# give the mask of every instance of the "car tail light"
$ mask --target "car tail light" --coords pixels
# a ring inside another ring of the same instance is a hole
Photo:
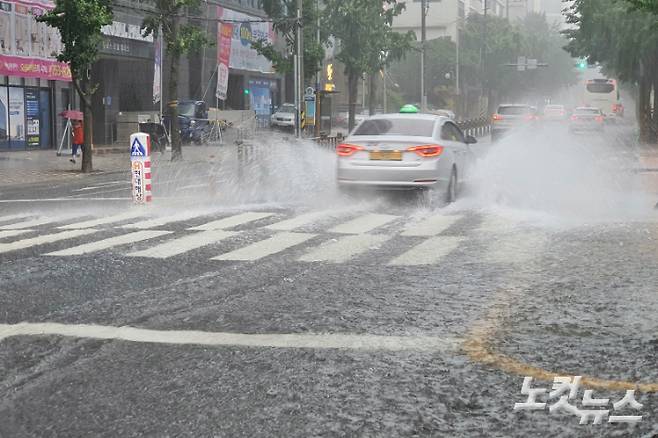
[[[414,152],[419,155],[423,157],[435,157],[441,155],[443,151],[443,146],[437,145],[423,145],[419,146],[408,147],[407,151]]]
[[[495,121],[498,121],[503,120],[503,116],[499,114],[493,114],[492,118],[494,122]]]
[[[571,118],[572,121],[574,121],[578,120],[578,117],[574,115],[572,115]]]
[[[356,152],[359,151],[364,150],[364,148],[360,146],[349,144],[340,144],[336,147],[336,151],[339,156],[350,156]]]
[[[598,122],[602,122],[604,121],[604,117],[599,115],[600,116],[596,116],[595,119]]]

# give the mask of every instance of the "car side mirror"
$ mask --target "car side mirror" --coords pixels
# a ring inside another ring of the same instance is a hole
[[[465,142],[467,144],[473,144],[477,143],[477,139],[473,136],[472,135],[468,135],[467,137],[466,135]]]

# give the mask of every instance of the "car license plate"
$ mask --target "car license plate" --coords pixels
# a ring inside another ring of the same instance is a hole
[[[372,160],[400,161],[402,160],[402,151],[371,151],[369,154],[369,159]]]

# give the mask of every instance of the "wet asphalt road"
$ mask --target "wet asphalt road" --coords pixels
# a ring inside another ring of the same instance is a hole
[[[299,167],[282,167],[275,161],[239,176],[203,162],[190,169],[160,168],[163,185],[149,209],[130,206],[124,172],[98,174],[84,181],[3,189],[3,200],[22,199],[30,202],[3,202],[0,219],[0,437],[155,436],[225,437],[396,436],[658,436],[658,321],[658,217],[635,196],[614,197],[620,186],[635,188],[632,181],[620,178],[606,193],[597,173],[567,170],[555,180],[582,178],[583,190],[601,194],[559,203],[573,187],[531,180],[520,190],[517,181],[547,165],[543,156],[534,163],[517,150],[512,160],[483,164],[478,171],[486,178],[465,190],[463,200],[452,206],[428,210],[405,196],[363,194],[355,198],[341,197],[329,183],[333,169],[318,164],[328,157],[324,152],[301,153]],[[581,424],[574,413],[514,412],[514,403],[526,401],[521,391],[524,376],[534,376],[533,387],[550,388],[554,374],[590,378],[571,403],[582,409],[583,390],[591,388],[597,398],[621,399],[627,386],[642,384],[635,397],[643,406],[609,415],[643,415],[640,424]],[[263,178],[269,189],[253,190],[248,178]],[[207,335],[237,335],[215,346]],[[524,173],[514,173],[519,157],[526,160]],[[140,233],[140,241],[120,240],[127,233]],[[551,210],[537,210],[538,196]],[[123,326],[154,331],[121,332]],[[239,180],[245,186],[238,190],[231,184]],[[248,335],[271,335],[267,340]]]

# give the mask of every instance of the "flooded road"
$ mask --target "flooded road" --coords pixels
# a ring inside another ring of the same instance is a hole
[[[247,158],[231,151],[180,165],[155,164],[153,206],[131,206],[125,173],[103,174],[85,186],[76,181],[4,192],[0,227],[0,436],[520,436],[548,430],[550,436],[653,436],[658,433],[657,404],[658,219],[650,193],[643,188],[632,147],[616,154],[608,140],[554,136],[550,141],[526,137],[478,146],[473,177],[455,204],[429,210],[413,196],[370,193],[345,196],[335,190],[332,152],[275,138],[252,149]],[[577,411],[549,412],[560,396],[537,398],[547,406],[533,411],[514,410],[515,403],[525,402],[524,377],[533,377],[532,388],[551,388],[555,376],[582,376],[582,384],[571,403]],[[601,424],[579,424],[586,409],[609,409]],[[612,408],[632,388],[640,408]],[[610,398],[608,406],[595,408],[582,405],[587,388],[594,398]],[[642,415],[638,423],[608,423],[611,415]]]

